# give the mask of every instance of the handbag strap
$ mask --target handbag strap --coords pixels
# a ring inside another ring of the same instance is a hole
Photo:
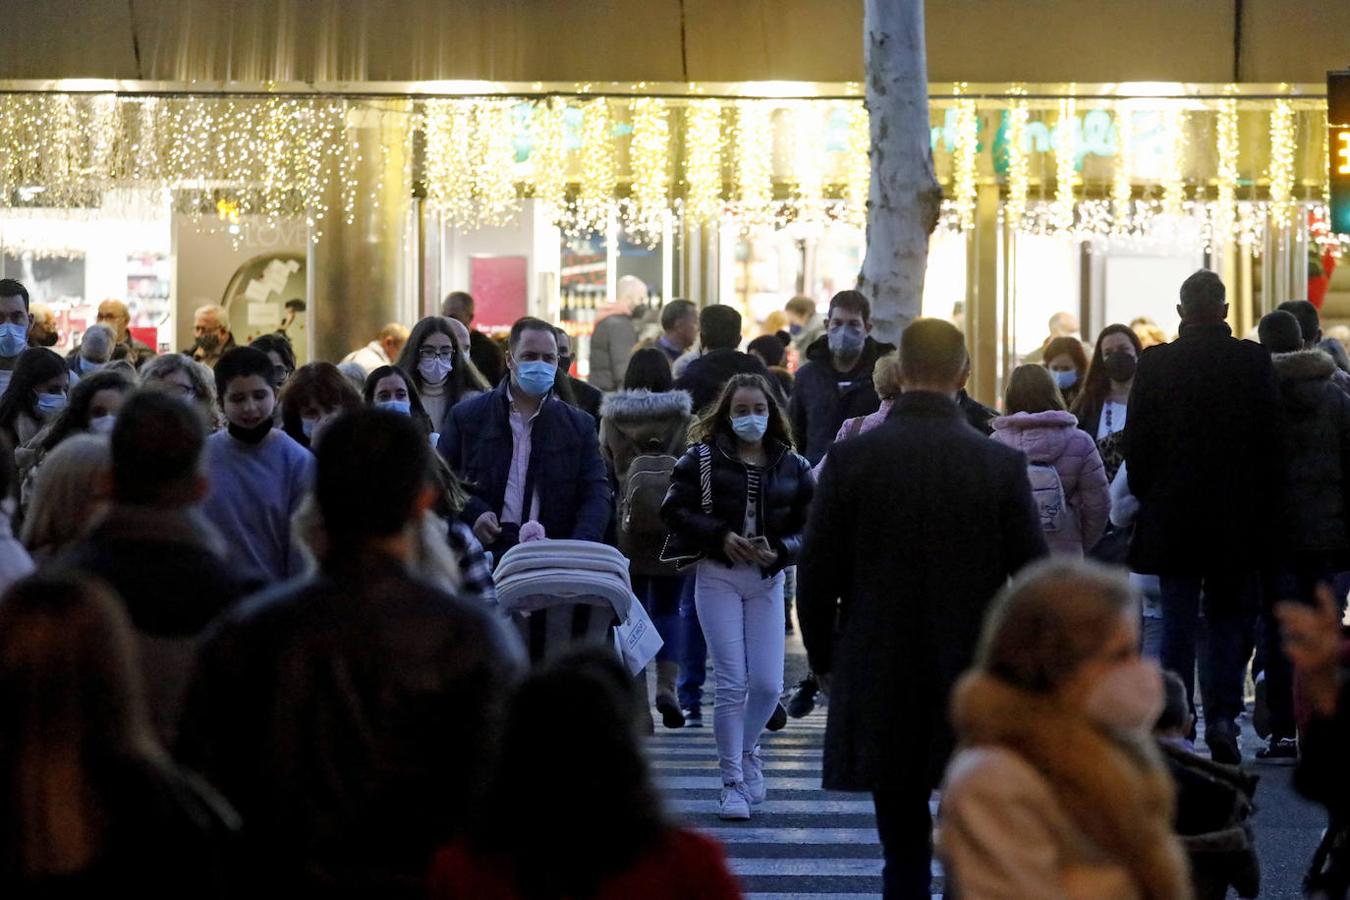
[[[711,515],[713,509],[712,494],[712,483],[711,470],[712,466],[711,451],[707,443],[699,442],[698,447],[702,509],[705,515]]]

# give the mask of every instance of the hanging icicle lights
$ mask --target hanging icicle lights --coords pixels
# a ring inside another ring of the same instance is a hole
[[[1016,99],[1007,113],[1007,188],[1008,194],[1005,210],[1005,219],[1010,230],[1015,231],[1022,227],[1026,213],[1029,190],[1029,167],[1026,143],[1029,112],[1025,99]],[[1018,88],[1019,93],[1025,92]]]
[[[1270,198],[1270,208],[1272,223],[1277,227],[1287,227],[1292,223],[1295,206],[1293,191],[1295,181],[1296,125],[1293,107],[1287,100],[1278,100],[1270,114],[1270,162],[1268,170]]]
[[[742,229],[822,218],[864,225],[870,184],[868,115],[858,99],[783,99],[589,95],[579,86],[575,95],[383,99],[333,96],[163,95],[0,93],[0,206],[67,208],[74,215],[98,214],[113,195],[132,190],[193,216],[211,216],[222,199],[242,216],[299,219],[318,237],[333,217],[351,222],[356,204],[388,200],[384,186],[359,179],[362,128],[379,128],[382,154],[404,142],[419,149],[410,179],[447,221],[462,229],[504,223],[517,212],[522,196],[547,201],[553,218],[572,230],[604,229],[617,213],[638,239],[651,241],[674,211],[697,223],[724,221]],[[1227,93],[1168,112],[1164,101],[1116,98],[1114,135],[1097,113],[1068,98],[1028,100],[1014,84],[1006,101],[988,102],[959,94],[934,114],[933,147],[951,146],[952,228],[970,227],[976,175],[985,167],[1006,179],[1005,221],[1059,230],[1109,225],[1114,234],[1134,233],[1163,212],[1186,215],[1200,207],[1215,230],[1246,240],[1268,204],[1279,222],[1293,222],[1300,182],[1316,198],[1326,179],[1316,153],[1298,153],[1297,138],[1321,136],[1299,120],[1322,112],[1306,100],[1244,98]],[[1244,111],[1269,115],[1269,155],[1263,142],[1249,153],[1253,195],[1239,202],[1238,117]],[[1006,107],[1006,138],[979,142],[978,115]],[[1053,195],[1051,219],[1029,199],[1037,186]],[[978,158],[1006,147],[1006,169]],[[1108,201],[1083,222],[1085,196]],[[1149,200],[1133,200],[1142,185],[1157,190]],[[1213,200],[1203,201],[1205,179],[1214,179]]]
[[[1052,221],[1056,229],[1070,229],[1074,224],[1074,185],[1076,180],[1077,130],[1075,100],[1068,98],[1059,101],[1058,118],[1054,133],[1055,173],[1055,197]]]
[[[977,186],[977,176],[979,127],[974,99],[962,98],[957,101],[955,121],[956,135],[953,160],[953,195],[961,230],[971,230],[974,226]]]
[[[632,134],[629,151],[631,176],[627,226],[630,234],[645,245],[653,246],[660,240],[669,203],[669,113],[665,101],[659,98],[639,98],[632,105]]]

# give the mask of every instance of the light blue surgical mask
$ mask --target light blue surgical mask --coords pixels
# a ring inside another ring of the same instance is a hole
[[[53,418],[67,407],[68,399],[65,394],[44,394],[37,395],[36,405],[39,416],[45,420]]]
[[[388,400],[375,402],[374,408],[386,410],[407,416],[411,416],[411,405],[409,400]]]
[[[91,374],[103,369],[108,364],[105,362],[94,362],[82,357],[80,360],[80,369],[83,374]]]
[[[308,440],[313,438],[314,432],[320,420],[318,419],[301,419],[301,428],[303,436]]]
[[[531,397],[541,397],[548,393],[554,386],[557,370],[557,364],[543,361],[516,362],[515,381],[518,387]]]
[[[1057,385],[1062,391],[1073,387],[1078,382],[1078,373],[1074,370],[1066,371],[1054,371],[1051,373]]]
[[[10,358],[19,356],[27,347],[28,325],[5,323],[0,325],[0,357]]]
[[[762,439],[767,430],[769,418],[767,414],[763,415],[751,414],[739,417],[732,417],[731,422],[732,428],[738,438],[749,443],[753,443]]]

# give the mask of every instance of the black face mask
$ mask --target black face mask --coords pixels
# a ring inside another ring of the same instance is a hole
[[[256,445],[266,438],[273,428],[273,422],[270,418],[250,430],[229,422],[228,431],[231,436],[249,445]]]
[[[1104,369],[1110,380],[1120,383],[1129,381],[1134,377],[1137,366],[1137,361],[1134,355],[1123,351],[1105,355],[1102,359]]]

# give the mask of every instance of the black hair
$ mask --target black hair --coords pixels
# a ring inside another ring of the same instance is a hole
[[[926,383],[950,383],[954,385],[970,361],[963,334],[952,324],[943,320],[931,318],[919,318],[908,326],[901,335],[900,354],[902,377],[907,381]]]
[[[136,386],[133,380],[119,368],[101,370],[85,377],[70,391],[68,404],[53,423],[42,443],[43,450],[50,451],[73,433],[87,431],[89,427],[91,406],[95,395],[104,390],[116,390],[122,393],[130,391]]]
[[[480,812],[469,819],[468,841],[479,853],[506,861],[524,897],[590,897],[609,874],[625,870],[672,829],[650,777],[637,729],[639,703],[633,680],[610,649],[586,648],[565,653],[536,671],[517,690],[508,709],[500,747]],[[575,828],[575,809],[586,809],[587,828]],[[566,742],[553,740],[560,732],[572,735]],[[528,817],[518,814],[523,807],[533,811]],[[551,746],[549,753],[539,754],[543,745]]]
[[[366,406],[374,407],[376,387],[380,381],[389,376],[396,376],[402,379],[408,391],[411,417],[414,423],[428,439],[437,427],[431,420],[420,398],[420,394],[411,376],[398,366],[389,365],[379,367],[370,373],[365,382],[362,398]]]
[[[396,362],[397,366],[405,372],[420,392],[425,383],[419,369],[419,352],[423,343],[429,335],[437,333],[445,335],[449,338],[452,352],[452,367],[445,383],[448,405],[452,406],[476,387],[471,382],[465,354],[461,351],[447,317],[439,316],[428,316],[419,321],[411,331]]]
[[[1180,288],[1179,296],[1183,317],[1207,320],[1222,317],[1226,294],[1225,286],[1217,274],[1208,270],[1198,270],[1184,280]]]
[[[344,553],[358,549],[363,540],[399,534],[411,520],[419,493],[427,486],[430,469],[428,438],[404,415],[377,409],[363,409],[338,417],[327,429],[318,448],[315,494],[330,544],[330,560],[341,560]]]
[[[1307,345],[1314,344],[1321,336],[1320,316],[1316,306],[1307,300],[1291,300],[1279,304],[1275,309],[1291,313],[1298,321],[1301,331],[1303,343]]]
[[[273,366],[265,352],[251,347],[234,347],[227,352],[217,361],[214,372],[218,396],[223,408],[229,383],[238,378],[258,376],[275,392],[275,386],[273,382]]]
[[[265,334],[253,340],[248,346],[266,353],[276,352],[289,373],[293,373],[297,368],[294,350],[291,342],[286,336],[279,334]]]
[[[871,322],[871,304],[867,297],[857,290],[845,290],[837,293],[830,300],[827,318],[837,308],[860,314],[865,322]]]
[[[137,390],[128,397],[119,413],[110,438],[111,464],[114,497],[118,502],[143,505],[155,504],[188,484],[200,472],[200,462],[206,439],[207,426],[196,404],[188,403],[158,390]]]
[[[657,348],[647,347],[635,351],[630,358],[625,373],[623,385],[624,390],[645,389],[655,393],[667,392],[673,389],[674,383],[670,362],[665,352]]]
[[[740,313],[733,307],[719,304],[706,307],[700,311],[700,338],[704,351],[723,349],[736,349],[741,341],[741,333],[742,319]]]
[[[748,352],[758,354],[768,367],[781,366],[786,354],[786,348],[776,335],[763,335],[751,341],[747,348]]]
[[[663,331],[669,331],[673,328],[682,320],[688,316],[697,313],[697,306],[689,299],[677,298],[670,301],[662,308],[660,316],[660,324]]]
[[[1295,315],[1285,309],[1276,309],[1262,318],[1258,325],[1258,333],[1260,344],[1274,354],[1297,352],[1303,348],[1306,334],[1302,329],[1300,323]]]
[[[527,316],[518,320],[513,324],[509,334],[509,347],[514,354],[516,348],[522,335],[527,331],[546,332],[553,336],[556,343],[556,336],[553,326],[541,319]]]
[[[16,444],[15,422],[20,412],[35,420],[37,416],[35,386],[63,374],[69,375],[67,364],[61,356],[46,348],[28,348],[18,356],[8,387],[0,398],[0,430],[7,432],[12,442]]]
[[[0,280],[0,298],[15,296],[21,297],[25,310],[29,310],[30,302],[29,293],[23,284],[14,279],[6,278]]]

